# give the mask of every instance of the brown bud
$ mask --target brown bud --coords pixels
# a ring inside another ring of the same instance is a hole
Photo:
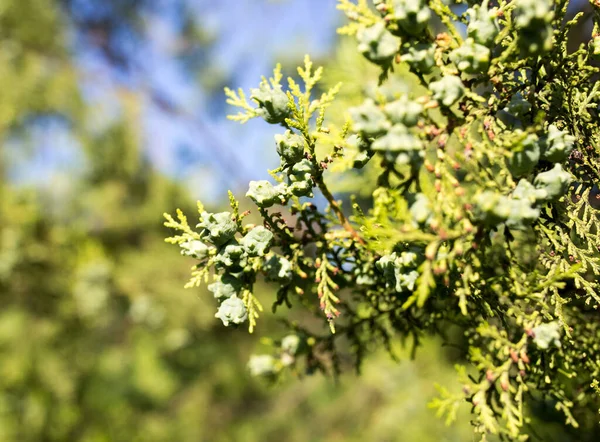
[[[433,268],[433,273],[437,275],[441,275],[447,272],[448,270],[448,266],[446,265],[446,261],[442,261],[441,263]]]
[[[454,252],[457,256],[461,256],[464,252],[463,246],[462,243],[457,243],[459,242],[455,243],[453,250]]]
[[[432,242],[426,247],[425,251],[425,255],[426,259],[430,260],[430,261],[434,259],[437,253],[438,243],[436,242]]]
[[[442,48],[448,48],[452,40],[452,38],[447,33],[443,32],[436,35],[436,41],[439,47]]]

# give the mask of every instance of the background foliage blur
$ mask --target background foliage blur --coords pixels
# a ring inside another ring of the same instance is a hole
[[[250,377],[244,367],[250,353],[260,346],[258,336],[224,328],[214,317],[214,301],[202,290],[182,290],[190,269],[163,240],[166,232],[159,214],[180,206],[192,214],[195,197],[223,200],[226,186],[243,191],[250,176],[262,179],[275,160],[269,129],[251,124],[241,128],[226,121],[222,85],[253,86],[277,58],[289,69],[308,51],[330,64],[334,75],[358,80],[346,90],[346,100],[357,100],[363,75],[352,48],[333,39],[337,18],[334,0],[287,1],[11,0],[0,1],[0,441],[306,441],[310,440],[463,441],[473,438],[466,424],[447,428],[426,407],[437,383],[453,384],[452,354],[429,342],[412,363],[405,351],[400,365],[383,355],[371,359],[360,378],[349,372],[336,383],[319,375],[271,386]],[[274,320],[260,326],[257,334],[284,332]],[[271,293],[258,294],[268,306]]]

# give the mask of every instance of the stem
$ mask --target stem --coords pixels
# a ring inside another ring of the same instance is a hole
[[[310,154],[309,158],[317,171],[314,177],[315,182],[325,198],[329,202],[330,206],[336,214],[340,223],[344,228],[352,237],[355,240],[362,245],[365,245],[365,241],[361,238],[356,230],[351,225],[341,209],[339,205],[328,188],[324,181],[323,176],[324,169],[316,158],[315,140],[311,135],[305,136],[306,140],[309,141],[308,146]]]
[[[345,216],[339,205],[329,190],[323,179],[323,174],[321,170],[315,178],[318,187],[322,193],[329,203],[331,207],[336,214],[339,220],[341,225],[347,230],[354,239],[362,245],[366,245],[365,244],[364,240],[360,237],[355,229],[354,229]]]
[[[454,47],[458,47],[462,44],[463,40],[462,36],[458,31],[454,23],[458,18],[451,10],[451,9],[440,0],[436,0],[432,2],[431,1],[430,6],[431,10],[437,15],[442,22],[447,28],[450,34],[454,40]]]

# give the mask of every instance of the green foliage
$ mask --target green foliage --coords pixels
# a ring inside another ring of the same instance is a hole
[[[0,280],[0,441],[5,442],[72,441],[293,441],[386,440],[401,439],[438,440],[441,432],[451,441],[464,441],[469,431],[464,426],[444,431],[442,422],[431,422],[424,401],[416,405],[406,400],[417,392],[426,396],[432,393],[430,378],[444,383],[451,376],[445,355],[430,341],[428,357],[395,367],[380,354],[363,367],[364,375],[359,382],[351,375],[337,387],[318,377],[305,378],[303,384],[289,383],[274,391],[249,377],[244,364],[257,341],[256,337],[230,333],[214,316],[216,304],[235,296],[249,303],[241,280],[226,274],[198,296],[179,287],[193,261],[215,258],[219,248],[207,240],[228,234],[218,227],[223,218],[199,231],[181,213],[172,220],[192,236],[180,244],[183,258],[169,252],[158,215],[166,206],[180,205],[186,214],[194,209],[185,191],[147,164],[141,151],[140,106],[148,99],[122,88],[111,102],[117,109],[106,126],[98,124],[98,107],[79,97],[81,64],[68,50],[77,34],[62,5],[72,2],[39,0],[0,0],[0,76],[4,84],[0,96],[0,138],[3,157],[0,166]],[[83,149],[64,175],[56,175],[41,187],[17,185],[4,178],[14,176],[13,164],[29,152],[23,140],[38,123],[37,117],[55,116],[68,124],[73,141]],[[248,257],[270,256],[264,272],[275,281],[291,283],[293,265],[272,242],[270,229],[258,225],[237,238]],[[271,367],[282,380],[306,355],[306,347],[316,343],[296,330],[264,345],[267,358],[254,362],[255,372]],[[106,10],[116,7],[120,19],[140,19],[135,7],[152,2],[106,0]],[[227,211],[239,220],[241,209],[232,197],[230,207],[199,208],[199,212],[220,213]],[[109,17],[107,22],[84,23],[80,32],[119,29]],[[256,298],[267,299],[273,289],[261,283],[254,285]],[[276,321],[265,315],[259,326],[280,334]],[[320,103],[331,102],[332,94],[324,94]],[[259,311],[255,302],[247,312]],[[315,102],[317,119],[322,112]]]
[[[290,77],[285,104],[278,71],[251,96],[259,108],[250,106],[241,92],[226,91],[229,103],[246,111],[233,118],[243,121],[259,116],[288,130],[276,138],[283,165],[272,174],[278,185],[252,183],[248,194],[257,204],[266,229],[272,233],[270,252],[262,257],[239,253],[233,276],[242,281],[248,294],[262,271],[279,286],[272,308],[298,306],[323,317],[331,335],[312,324],[288,323],[303,341],[290,364],[265,356],[250,361],[251,372],[273,376],[298,367],[302,356],[305,370],[339,373],[342,355],[350,351],[357,367],[377,344],[393,352],[393,340],[413,337],[417,345],[426,334],[445,336],[444,329],[454,323],[464,332],[468,366],[458,368],[463,393],[452,394],[440,386],[441,398],[431,403],[452,421],[460,404],[471,405],[474,429],[484,441],[490,435],[525,441],[538,402],[551,403],[570,427],[594,427],[599,403],[595,390],[600,372],[598,305],[600,301],[600,223],[593,188],[598,185],[600,146],[598,69],[590,62],[596,51],[595,41],[570,53],[566,50],[568,32],[580,16],[564,24],[567,1],[502,1],[471,6],[458,18],[441,0],[421,1],[376,0],[372,4],[343,0],[338,4],[352,22],[339,32],[357,37],[357,51],[379,67],[379,88],[358,106],[344,108],[351,121],[350,127],[335,114],[325,129],[324,116],[338,89],[325,94],[330,99],[311,100],[311,91],[323,75],[308,59],[299,71],[305,91]],[[344,211],[325,180],[325,171],[347,162],[361,168],[376,162],[370,201],[352,202],[352,212]],[[233,272],[211,260],[200,260],[198,268],[217,279]],[[307,200],[317,189],[328,204],[322,208]],[[191,241],[198,233],[180,228],[183,233],[170,241]],[[456,20],[468,25],[465,40],[456,29]],[[434,34],[430,25],[434,15],[444,29]],[[593,4],[595,27],[600,27],[600,6]],[[253,230],[237,221],[240,235]],[[402,81],[419,86],[403,88]]]

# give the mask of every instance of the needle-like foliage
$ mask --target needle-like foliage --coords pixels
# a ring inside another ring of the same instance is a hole
[[[288,369],[338,373],[342,354],[351,352],[358,368],[364,356],[379,345],[392,351],[392,340],[412,338],[416,346],[426,334],[447,338],[447,329],[457,326],[464,334],[465,364],[457,368],[463,392],[455,394],[440,386],[440,397],[431,403],[451,423],[460,404],[471,405],[474,429],[484,441],[489,433],[513,440],[527,440],[531,403],[543,401],[552,405],[572,428],[597,419],[600,366],[600,235],[600,176],[599,69],[595,67],[600,55],[600,4],[591,2],[595,33],[573,53],[566,50],[570,33],[583,14],[566,19],[567,0],[462,1],[466,8],[453,8],[440,0],[377,0],[373,2],[341,0],[339,5],[350,21],[339,32],[356,37],[358,51],[379,68],[379,90],[367,93],[362,104],[346,109],[345,124],[337,128],[326,112],[340,90],[339,85],[317,98],[312,95],[323,74],[308,58],[298,72],[301,84],[289,78],[285,87],[279,68],[246,98],[227,89],[228,102],[241,110],[234,118],[242,122],[259,116],[285,130],[275,138],[282,165],[272,173],[275,181],[251,181],[247,194],[263,218],[263,226],[244,225],[231,197],[232,211],[212,214],[201,210],[197,230],[191,230],[180,214],[178,222],[167,216],[167,225],[180,231],[171,240],[199,260],[191,284],[212,275],[219,308],[217,315],[225,325],[247,323],[252,332],[261,307],[251,293],[260,274],[277,287],[272,307],[299,305],[321,317],[327,328],[289,321],[297,342],[292,349],[281,349],[276,356],[253,360],[253,372],[272,375]],[[349,198],[346,211],[330,189],[331,180],[347,171],[348,157],[355,169],[378,170],[370,200]],[[311,200],[318,192],[329,204],[320,210]],[[403,78],[419,87],[397,87]],[[327,167],[336,170],[324,180]]]

